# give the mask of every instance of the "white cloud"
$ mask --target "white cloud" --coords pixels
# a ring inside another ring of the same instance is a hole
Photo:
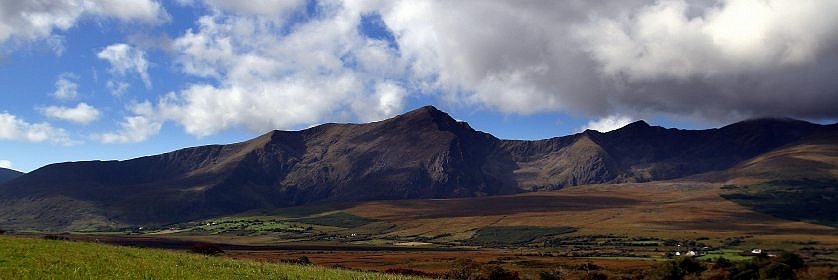
[[[375,90],[375,96],[376,100],[373,112],[379,113],[380,115],[379,119],[381,119],[398,114],[402,113],[405,103],[404,99],[407,94],[404,88],[396,84],[388,82],[377,83]]]
[[[378,120],[401,112],[408,92],[396,83],[382,80],[388,78],[397,79],[401,75],[395,67],[399,64],[395,50],[389,49],[376,40],[363,37],[357,29],[362,14],[368,12],[348,6],[327,6],[320,13],[331,16],[295,23],[294,32],[287,34],[281,28],[285,23],[282,18],[265,18],[259,13],[249,15],[240,10],[234,15],[221,13],[200,18],[198,29],[188,31],[173,42],[178,64],[183,73],[213,79],[212,83],[193,84],[183,90],[171,93],[155,102],[154,111],[144,115],[177,122],[190,134],[204,136],[237,126],[243,126],[253,131],[265,131],[275,129],[287,129],[321,122],[325,116],[342,116],[347,119]]]
[[[227,0],[203,0],[209,5],[216,8],[225,10],[240,14],[265,16],[275,18],[284,17],[293,12],[294,10],[304,6],[306,2],[305,0],[273,0],[251,1]]]
[[[99,0],[88,2],[91,11],[95,13],[114,17],[124,21],[129,21],[133,20],[142,21],[150,23],[156,23],[167,20],[168,16],[160,3],[156,1],[142,0],[134,0],[130,1],[118,0]]]
[[[566,84],[555,83],[554,76],[564,73],[562,61],[550,57],[562,51],[556,47],[567,40],[564,28],[559,22],[559,14],[544,13],[560,7],[537,7],[508,2],[453,1],[399,1],[391,7],[382,11],[384,21],[394,32],[403,56],[407,61],[411,61],[410,70],[415,83],[426,86],[426,90],[431,92],[441,90],[446,100],[474,105],[483,105],[502,112],[527,114],[564,108],[555,95],[568,91]]]
[[[12,162],[8,160],[0,160],[0,168],[4,168],[8,169],[12,168]]]
[[[64,129],[54,127],[48,123],[29,123],[9,113],[0,113],[0,140],[7,140],[31,142],[50,142],[65,145],[72,145],[80,143],[72,140]]]
[[[113,96],[122,96],[130,88],[130,84],[124,82],[109,80],[106,84],[106,86]]]
[[[74,27],[81,18],[86,15],[94,16],[111,17],[124,21],[134,21],[150,23],[156,23],[165,20],[167,16],[165,11],[158,1],[144,0],[125,1],[113,0],[55,0],[53,1],[0,1],[0,44],[13,37],[22,40],[35,40],[49,38],[54,30],[66,30]]]
[[[145,52],[136,48],[134,48],[126,44],[115,44],[107,47],[103,50],[96,54],[98,58],[108,61],[111,65],[111,71],[120,75],[124,75],[128,72],[135,72],[139,74],[147,89],[151,87],[151,81],[148,72],[149,64],[145,57]]]
[[[358,99],[352,106],[353,112],[366,112],[366,114],[362,113],[358,113],[358,118],[364,122],[370,122],[382,120],[398,114],[403,113],[405,104],[406,90],[401,86],[390,81],[384,81],[375,85],[374,90],[374,94],[365,99]]]
[[[348,91],[358,92],[360,85],[352,76],[332,77],[328,83],[317,82],[315,77],[296,77],[288,80],[272,81],[263,81],[253,85],[237,84],[226,87],[215,87],[208,85],[195,85],[177,94],[172,94],[160,101],[154,114],[180,123],[188,133],[200,136],[210,135],[237,126],[244,126],[253,131],[265,131],[281,128],[289,128],[302,124],[318,123],[321,117],[335,110],[338,104],[350,98]]]
[[[88,124],[98,119],[101,114],[99,110],[85,103],[80,103],[75,107],[51,106],[40,109],[43,115],[50,117],[81,124]]]
[[[78,84],[74,81],[78,79],[77,75],[70,73],[62,73],[58,78],[55,83],[55,90],[52,94],[52,96],[60,100],[71,100],[77,98],[78,94]]]
[[[525,3],[496,1],[404,1],[389,2],[379,10],[385,23],[395,34],[402,60],[408,63],[410,89],[440,95],[445,101],[510,113],[521,114],[549,111],[563,111],[590,116],[657,112],[707,120],[726,121],[743,116],[785,115],[816,117],[834,116],[838,98],[834,76],[838,59],[838,17],[831,16],[838,11],[838,2],[826,0],[800,2],[788,0],[659,1],[643,0],[619,1],[550,1]]]
[[[93,135],[93,138],[107,144],[120,143],[136,143],[144,141],[153,136],[158,134],[162,126],[160,122],[151,119],[144,116],[130,116],[124,118],[119,125],[120,127],[118,131],[114,132]]]
[[[615,115],[611,115],[595,120],[589,121],[583,128],[579,129],[580,132],[588,129],[595,130],[601,132],[606,132],[618,129],[630,124],[633,120],[632,118],[625,116]]]
[[[584,41],[594,59],[601,65],[604,72],[610,75],[623,75],[632,80],[649,80],[671,78],[684,79],[697,76],[718,75],[776,67],[792,66],[812,62],[822,51],[831,51],[828,47],[835,44],[838,33],[838,18],[825,15],[838,10],[838,2],[832,1],[738,0],[722,1],[715,6],[705,9],[701,15],[690,15],[691,3],[683,0],[671,1],[660,1],[622,17],[596,18],[589,24],[583,26],[577,35]]]

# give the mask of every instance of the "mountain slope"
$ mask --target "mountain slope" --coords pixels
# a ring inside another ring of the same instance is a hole
[[[24,173],[17,171],[5,168],[0,168],[0,184],[10,181],[14,179],[23,175]]]
[[[808,135],[834,128],[801,121],[785,119],[756,119],[737,123],[717,129],[699,130],[690,130],[668,129],[649,125],[642,121],[636,122],[609,133],[592,133],[593,139],[602,146],[609,155],[616,160],[619,175],[615,178],[617,182],[646,181],[677,178],[710,171],[727,169],[745,160],[801,139]]]
[[[787,119],[765,119],[742,122],[717,129],[701,130],[664,129],[640,121],[608,133],[589,131],[573,135],[536,141],[502,140],[475,130],[433,107],[424,107],[387,120],[365,124],[326,124],[300,131],[273,131],[242,143],[196,147],[124,161],[94,161],[51,164],[0,186],[0,223],[9,228],[88,229],[124,225],[173,223],[258,209],[284,207],[316,202],[346,202],[391,199],[447,198],[507,194],[597,183],[639,182],[683,177],[710,171],[724,170],[769,151],[818,135],[838,132],[838,126],[825,126]]]
[[[617,167],[604,148],[594,141],[589,132],[581,134],[538,141],[503,141],[500,145],[500,150],[508,155],[515,164],[513,174],[515,181],[521,189],[529,191],[547,189],[557,189],[564,186],[600,183],[611,181],[616,177]]]
[[[838,130],[835,126],[825,126],[789,119],[760,119],[736,123],[718,129],[698,130],[669,129],[649,125],[643,121],[632,123],[622,128],[606,133],[589,130],[575,135],[535,141],[502,141],[500,148],[510,156],[516,164],[515,177],[520,187],[526,190],[559,188],[563,186],[602,183],[640,182],[678,178],[710,171],[724,170],[753,157],[815,134]]]
[[[516,186],[508,179],[507,169],[496,167],[498,160],[489,160],[497,138],[475,130],[432,107],[425,107],[388,120],[369,124],[327,124],[301,131],[273,131],[252,140],[236,144],[198,147],[124,161],[101,161],[62,163],[46,166],[0,187],[0,220],[11,226],[56,228],[77,227],[97,227],[115,224],[170,223],[263,208],[285,207],[315,201],[356,201],[377,199],[434,198],[501,194],[517,192]],[[26,215],[46,211],[44,207],[52,209],[50,215]],[[100,221],[78,224],[78,219]]]
[[[786,219],[808,221],[838,227],[838,203],[838,143],[838,133],[832,132],[813,134],[799,141],[760,155],[739,164],[726,172],[728,179],[722,196],[757,211]]]

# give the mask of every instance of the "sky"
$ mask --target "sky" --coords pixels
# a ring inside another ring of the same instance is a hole
[[[692,129],[710,128],[756,117],[790,117],[825,123],[838,120],[838,34],[838,0],[767,0],[659,1],[639,0],[567,1],[277,0],[249,1],[227,0],[0,0],[0,166],[27,172],[51,163],[68,161],[129,159],[193,146],[241,142],[275,129],[298,130],[329,122],[354,123],[377,121],[430,104],[479,129],[504,139],[543,139],[593,129],[607,132],[641,118],[654,125]]]

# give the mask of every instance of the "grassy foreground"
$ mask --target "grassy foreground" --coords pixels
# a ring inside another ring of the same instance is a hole
[[[307,266],[236,260],[163,250],[121,247],[90,243],[47,240],[6,236],[0,236],[0,279],[420,279],[410,277],[335,269],[316,266]]]

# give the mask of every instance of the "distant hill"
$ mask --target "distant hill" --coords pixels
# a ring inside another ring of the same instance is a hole
[[[0,184],[10,181],[14,179],[23,175],[24,173],[17,171],[5,168],[0,168]]]
[[[722,196],[760,212],[787,219],[813,222],[838,228],[838,202],[838,166],[838,130],[833,129],[820,133],[812,134],[797,142],[771,151],[742,162],[726,171],[727,184],[723,188]]]
[[[612,182],[638,182],[678,178],[711,171],[725,170],[764,153],[796,143],[814,135],[838,131],[835,126],[826,126],[788,119],[764,119],[741,122],[717,129],[703,130],[665,129],[640,121],[607,133],[593,131],[538,141],[501,140],[489,134],[477,131],[433,107],[424,107],[387,120],[365,124],[326,124],[300,131],[273,131],[243,143],[197,147],[124,161],[100,161],[59,163],[46,166],[0,186],[0,223],[12,228],[94,228],[125,224],[172,223],[257,209],[282,207],[328,201],[347,202],[386,199],[442,198],[494,195],[560,188],[565,186]]]

